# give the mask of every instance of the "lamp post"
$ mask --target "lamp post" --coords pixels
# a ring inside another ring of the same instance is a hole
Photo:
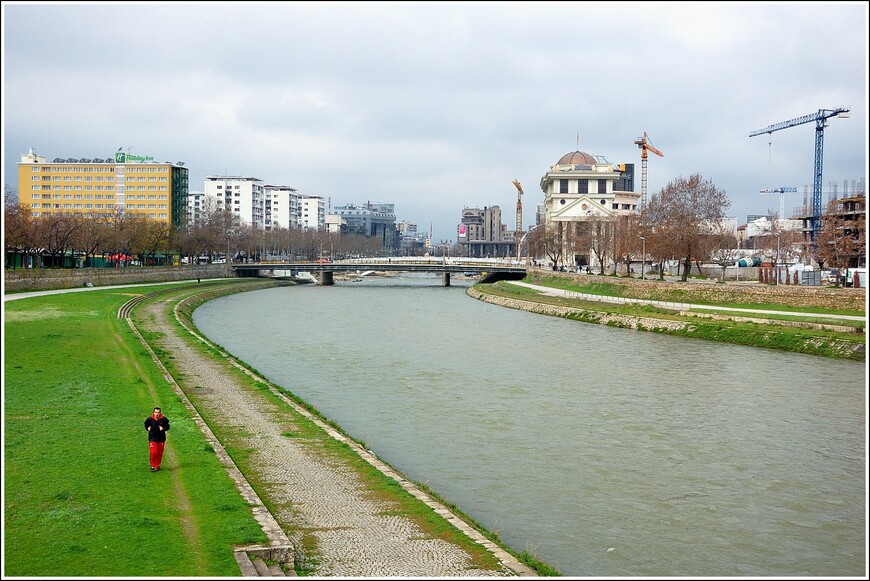
[[[225,257],[225,261],[227,265],[227,274],[228,278],[231,275],[232,271],[230,253],[230,243],[232,232],[233,231],[228,229],[226,232],[227,238],[227,252]]]
[[[780,259],[780,239],[781,233],[777,231],[776,236],[777,240],[776,263],[776,269],[775,271],[776,275],[775,286],[778,286],[779,282],[779,277],[780,267],[779,263]]]
[[[640,236],[640,238],[642,242],[642,280],[645,280],[645,238],[644,236]]]

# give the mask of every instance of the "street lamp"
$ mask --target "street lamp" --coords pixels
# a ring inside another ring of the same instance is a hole
[[[230,253],[230,243],[232,232],[233,231],[228,229],[226,232],[227,238],[227,252],[225,257],[225,261],[227,266],[227,276],[230,276],[232,272]]]
[[[639,236],[642,241],[642,280],[645,280],[645,237],[643,236]]]
[[[775,235],[777,239],[776,264],[776,275],[775,286],[778,286],[779,282],[780,262],[780,240],[781,232],[777,232]]]

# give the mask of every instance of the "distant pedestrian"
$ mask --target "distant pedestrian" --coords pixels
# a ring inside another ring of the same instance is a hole
[[[170,428],[169,420],[163,415],[160,407],[155,407],[152,415],[145,420],[144,426],[148,433],[149,451],[150,471],[153,472],[159,471],[163,455],[166,438],[166,433]]]

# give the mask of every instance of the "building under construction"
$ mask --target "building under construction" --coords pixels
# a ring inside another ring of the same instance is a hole
[[[826,199],[828,204],[835,201],[834,210],[838,217],[846,221],[855,221],[860,224],[866,225],[866,189],[865,178],[857,180],[844,180],[841,189],[836,182],[832,182],[822,191],[827,195]],[[803,186],[803,204],[794,208],[789,219],[801,221],[803,256],[808,265],[813,258],[813,227],[814,209],[811,198],[812,194],[811,186]],[[863,251],[860,255],[850,258],[850,267],[866,267],[866,246]],[[820,219],[824,222],[828,205],[824,205]],[[859,232],[851,232],[846,235],[858,236]]]

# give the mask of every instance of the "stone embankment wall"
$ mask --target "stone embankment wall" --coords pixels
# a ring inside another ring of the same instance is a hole
[[[698,327],[689,321],[678,321],[609,313],[508,298],[488,294],[471,287],[466,292],[470,297],[499,306],[527,311],[535,313],[568,318],[584,322],[645,331],[653,331],[669,334],[691,335]],[[804,341],[803,348],[797,351],[812,354],[821,354],[826,349],[840,357],[861,361],[865,360],[865,344],[850,341],[809,336]],[[842,328],[841,332],[855,332],[855,329]],[[834,327],[819,325],[830,331]],[[805,326],[800,324],[784,326]],[[863,328],[859,331],[863,335]],[[721,317],[725,319],[734,317]]]
[[[173,267],[86,268],[82,269],[28,269],[4,270],[4,292],[17,292],[73,288],[91,285],[97,286],[190,280],[198,278],[218,278],[227,276],[227,264],[201,265]]]
[[[670,332],[686,329],[690,324],[685,322],[607,313],[520,300],[497,296],[483,293],[470,286],[466,292],[470,297],[489,303],[509,308],[524,310],[535,313],[556,316],[574,318],[585,322],[609,325],[625,328],[655,330]]]
[[[541,276],[558,276],[571,279],[581,285],[603,283],[621,286],[631,289],[631,297],[652,300],[661,300],[661,291],[666,290],[675,294],[670,300],[677,302],[721,304],[737,303],[746,304],[775,304],[796,307],[814,307],[844,309],[861,311],[866,309],[866,289],[819,286],[772,285],[757,283],[742,284],[706,282],[664,282],[615,277],[565,273],[559,274],[544,270],[536,270],[529,274]]]

